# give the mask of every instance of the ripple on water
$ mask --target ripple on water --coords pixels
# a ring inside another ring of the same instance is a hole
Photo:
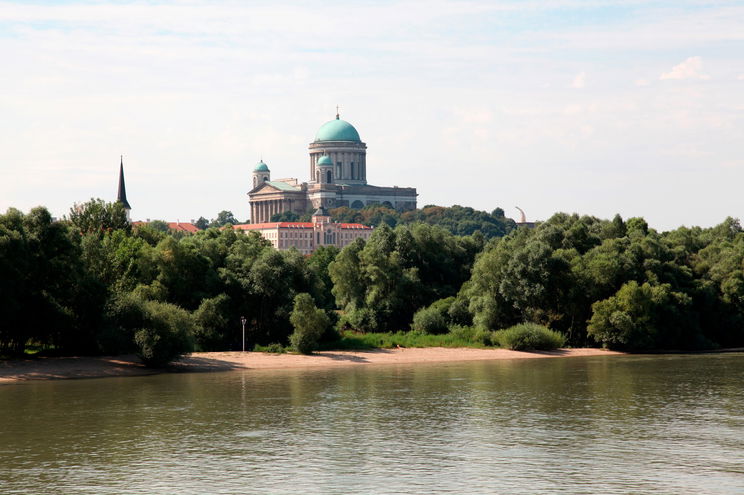
[[[236,493],[377,494],[530,494],[534,493],[609,494],[737,494],[744,493],[743,414],[744,356],[684,356],[583,358],[465,363],[443,366],[401,366],[324,370],[165,375],[124,379],[40,383],[0,388],[0,490],[3,494],[50,493],[79,494],[231,494]]]

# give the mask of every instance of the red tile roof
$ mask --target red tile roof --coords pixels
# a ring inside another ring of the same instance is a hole
[[[198,232],[200,229],[194,225],[190,223],[186,222],[166,222],[169,229],[176,231],[182,231],[192,233]],[[150,222],[140,221],[135,221],[131,224],[136,227],[142,225],[146,225]]]
[[[184,222],[168,222],[169,229],[177,231],[183,231],[187,232],[192,233],[198,232],[200,229],[194,225],[190,223]]]

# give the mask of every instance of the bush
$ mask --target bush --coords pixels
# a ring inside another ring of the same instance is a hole
[[[191,316],[186,310],[172,304],[153,301],[147,301],[143,304],[147,326],[136,331],[134,337],[135,342],[138,348],[138,355],[145,365],[152,367],[162,367],[184,355],[193,351],[193,324]]]
[[[141,297],[137,291],[114,294],[105,307],[104,326],[100,338],[101,351],[110,354],[135,352],[146,365],[152,367],[160,367],[193,350],[193,321],[191,315],[185,310],[172,304],[147,300]]]
[[[460,325],[451,325],[449,328],[449,333],[455,338],[460,340],[469,341],[474,341],[476,331],[473,327]]]
[[[501,346],[513,350],[550,350],[562,347],[565,343],[565,336],[559,332],[551,330],[544,326],[532,323],[522,323],[503,330],[493,332],[493,339]]]
[[[286,353],[287,349],[279,343],[273,343],[268,345],[264,346],[257,344],[255,345],[253,350],[256,352],[261,352],[281,354]]]
[[[290,316],[290,322],[294,328],[294,332],[290,337],[290,343],[297,351],[303,354],[310,354],[313,350],[317,349],[319,339],[330,325],[330,320],[324,311],[316,307],[312,298],[308,293],[300,293],[295,296],[293,310]]]
[[[442,334],[447,332],[450,323],[449,310],[456,299],[453,297],[443,299],[437,300],[428,307],[419,309],[414,315],[411,327],[412,331],[428,334]]]
[[[414,314],[411,329],[416,332],[427,334],[439,334],[447,332],[447,319],[435,308],[429,307],[420,309]]]

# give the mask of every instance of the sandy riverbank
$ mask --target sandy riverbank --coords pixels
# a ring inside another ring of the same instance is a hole
[[[407,348],[403,349],[360,351],[325,351],[310,355],[227,352],[194,353],[184,358],[165,370],[152,370],[143,366],[135,356],[45,358],[22,360],[0,361],[0,384],[4,384],[32,380],[42,380],[145,375],[163,372],[192,372],[213,371],[306,368],[353,366],[376,364],[403,364],[511,359],[525,359],[609,355],[620,353],[598,349],[586,348],[538,352],[522,352],[498,349],[444,348]]]

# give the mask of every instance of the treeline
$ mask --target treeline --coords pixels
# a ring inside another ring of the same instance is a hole
[[[457,236],[468,236],[478,232],[487,239],[504,236],[517,226],[512,219],[505,217],[503,209],[497,208],[490,213],[456,205],[449,207],[427,205],[420,209],[401,212],[389,206],[383,205],[368,205],[361,209],[354,209],[347,207],[334,208],[329,211],[333,221],[344,223],[359,223],[370,226],[385,224],[391,227],[421,223],[438,226]],[[292,211],[273,215],[271,220],[275,222],[282,221],[310,221],[312,211],[300,216]]]
[[[341,251],[323,247],[307,258],[294,251],[276,251],[257,234],[213,228],[190,235],[174,235],[146,226],[132,230],[119,205],[93,201],[73,209],[65,221],[53,221],[47,210],[38,207],[27,214],[12,209],[0,218],[0,354],[21,354],[28,345],[46,346],[60,353],[138,353],[155,364],[191,350],[225,350],[241,348],[240,316],[246,317],[247,346],[288,343],[299,322],[313,320],[316,337],[329,342],[339,338],[339,329],[376,332],[412,329],[417,332],[479,335],[488,344],[488,333],[525,322],[541,324],[561,334],[570,345],[600,345],[620,349],[694,349],[744,345],[744,234],[738,222],[730,218],[715,228],[683,228],[659,234],[639,218],[604,220],[585,216],[558,214],[534,229],[520,228],[488,240],[479,228],[469,235],[454,235],[450,229],[427,223],[426,218],[449,215],[433,206],[410,214],[423,217],[391,226],[383,220],[367,242],[358,240]],[[305,342],[297,334],[292,342]]]

